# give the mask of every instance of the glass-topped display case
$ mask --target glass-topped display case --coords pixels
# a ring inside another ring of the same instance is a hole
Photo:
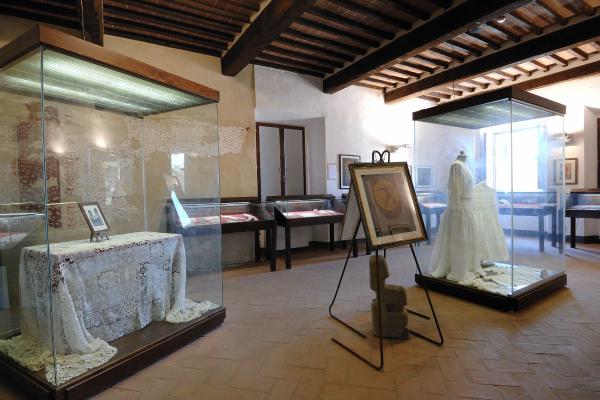
[[[260,262],[260,242],[259,231],[265,230],[265,253],[270,261],[271,271],[276,270],[276,223],[274,217],[274,207],[272,202],[258,202],[258,198],[254,199],[234,198],[223,198],[221,203],[215,203],[213,199],[205,199],[179,198],[175,196],[168,200],[167,218],[168,231],[182,234],[185,240],[188,235],[209,234],[217,230],[221,230],[222,234],[255,231],[254,244],[255,260]]]
[[[9,292],[0,309],[0,372],[35,398],[86,398],[223,322],[221,250],[221,230],[183,236],[169,232],[162,213],[167,199],[176,193],[165,184],[165,177],[178,177],[188,197],[219,199],[219,176],[217,91],[58,31],[40,26],[0,49],[0,184],[0,253],[1,291]]]
[[[291,269],[291,227],[297,227],[329,224],[329,242],[330,250],[333,251],[335,246],[335,223],[342,223],[346,207],[343,201],[330,194],[325,195],[276,196],[268,196],[266,201],[273,201],[275,212],[275,218],[279,226],[283,226],[285,230],[285,248],[286,268]]]
[[[564,162],[563,105],[514,88],[506,88],[446,103],[413,113],[415,136],[413,177],[421,209],[425,219],[430,241],[418,247],[422,265],[429,266],[429,273],[423,279],[417,277],[420,284],[487,305],[507,310],[515,310],[567,284],[563,248],[564,190],[563,168]]]

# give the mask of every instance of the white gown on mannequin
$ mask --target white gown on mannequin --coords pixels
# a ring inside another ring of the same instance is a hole
[[[481,267],[481,260],[505,260],[509,257],[503,232],[499,223],[495,198],[495,191],[483,184],[479,184],[474,188],[472,174],[463,161],[457,160],[451,164],[448,182],[448,206],[441,219],[431,258],[431,275],[438,278],[444,278],[454,281],[463,281],[475,278],[480,275],[485,275]]]

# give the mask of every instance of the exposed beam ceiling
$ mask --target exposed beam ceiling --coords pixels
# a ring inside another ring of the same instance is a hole
[[[282,33],[299,17],[306,11],[308,11],[317,0],[272,0],[256,18],[251,25],[247,28],[233,45],[224,55],[221,60],[221,67],[223,75],[234,76],[250,63],[258,56]]]
[[[399,56],[406,58],[411,57],[435,45],[446,41],[459,34],[476,26],[479,21],[498,17],[529,2],[525,0],[503,0],[491,1],[467,0],[457,6],[402,35],[343,69],[326,78],[323,83],[323,88],[326,93],[336,92],[369,75],[372,71],[390,63],[394,63]]]
[[[82,0],[78,9],[79,18],[83,21],[82,25],[84,28],[84,38],[91,42],[102,46],[104,41],[104,27],[103,4],[102,0]]]
[[[404,85],[385,93],[385,102],[391,102],[408,97],[414,97],[445,83],[464,80],[468,79],[489,71],[516,63],[533,56],[541,57],[546,54],[553,53],[564,47],[568,48],[582,42],[591,40],[600,35],[600,16],[596,15],[574,24],[553,31],[549,33],[537,36],[530,40],[518,43],[452,68],[423,78],[417,81]]]

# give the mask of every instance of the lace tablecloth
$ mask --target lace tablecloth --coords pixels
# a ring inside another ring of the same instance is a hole
[[[49,261],[46,245],[25,247],[21,253],[20,276],[22,335],[7,341],[0,341],[0,351],[4,351],[28,368],[41,369],[45,363],[48,380],[54,380],[53,368],[48,368],[52,361],[38,353],[47,353],[52,347],[52,338],[56,356],[58,382],[64,381],[107,361],[116,354],[116,349],[106,343],[144,327],[153,321],[186,322],[217,306],[209,302],[196,303],[185,299],[186,257],[181,235],[151,232],[138,232],[113,236],[108,241],[94,242],[83,240],[51,244]],[[52,297],[51,309],[49,303],[49,289]],[[50,265],[50,285],[48,270]],[[74,366],[78,371],[70,371]]]

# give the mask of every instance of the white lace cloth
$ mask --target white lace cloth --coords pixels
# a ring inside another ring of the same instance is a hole
[[[118,352],[107,343],[144,327],[153,321],[187,322],[218,306],[207,301],[198,303],[185,299],[186,271],[185,251],[181,235],[151,232],[138,232],[113,236],[108,241],[94,242],[83,240],[51,244],[49,261],[45,245],[24,248],[21,255],[20,276],[22,335],[8,340],[0,340],[0,351],[4,352],[26,367],[36,371],[46,367],[46,376],[50,382],[60,384],[108,361]],[[51,355],[52,345],[55,350],[56,360]],[[56,377],[54,373],[54,361],[56,361]],[[49,302],[51,288],[51,311]],[[48,272],[50,266],[50,283]]]
[[[510,264],[500,263],[495,263],[494,266],[483,268],[481,275],[474,278],[458,282],[460,284],[474,287],[478,289],[503,295],[510,295],[517,291],[540,281],[549,275],[547,270],[538,268],[523,266],[515,266],[511,268]]]

